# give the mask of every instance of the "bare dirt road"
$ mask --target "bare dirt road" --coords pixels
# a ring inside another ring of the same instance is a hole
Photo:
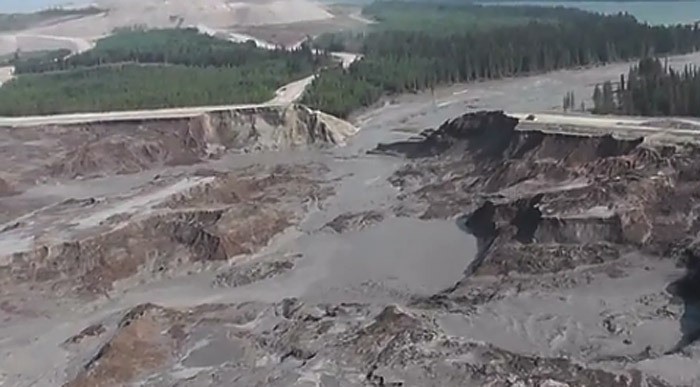
[[[507,113],[521,120],[521,128],[533,127],[555,133],[588,134],[598,135],[605,134],[611,134],[621,137],[645,137],[646,142],[668,142],[675,143],[700,140],[700,119],[678,118],[671,117],[655,118],[651,117],[603,116],[548,113]],[[535,119],[530,121],[527,117]]]
[[[294,81],[278,89],[275,93],[275,97],[266,103],[260,104],[210,106],[146,110],[71,114],[46,116],[16,117],[0,117],[0,126],[11,126],[15,127],[54,124],[69,124],[104,121],[104,122],[143,119],[165,119],[189,117],[200,115],[207,112],[214,111],[271,106],[280,106],[287,105],[300,99],[307,86],[314,80],[315,76],[313,75],[300,80]],[[346,66],[358,59],[360,55],[349,53],[332,53]],[[4,68],[5,72],[0,72],[0,83],[2,83],[2,77],[5,73],[5,81],[11,79],[11,68]]]
[[[0,86],[4,83],[11,79],[12,79],[13,75],[14,68],[11,66],[7,67],[0,67]]]

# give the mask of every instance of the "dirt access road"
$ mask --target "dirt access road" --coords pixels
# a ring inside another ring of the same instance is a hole
[[[605,116],[598,116],[579,114],[545,113],[529,114],[508,112],[508,114],[521,120],[521,128],[533,127],[550,132],[559,133],[582,134],[594,134],[609,133],[627,137],[645,137],[647,142],[673,142],[696,141],[700,139],[700,119],[693,119],[678,117],[665,117],[661,118],[616,116],[611,115]]]
[[[95,113],[84,113],[44,116],[10,117],[0,117],[0,126],[19,127],[42,125],[60,125],[95,122],[106,122],[138,120],[173,119],[177,118],[194,117],[209,112],[242,109],[249,109],[270,106],[282,106],[287,105],[299,99],[305,89],[313,80],[315,76],[310,76],[284,86],[276,91],[275,97],[266,103],[260,104],[226,105],[145,110]]]

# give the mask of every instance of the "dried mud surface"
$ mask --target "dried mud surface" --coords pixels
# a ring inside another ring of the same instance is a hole
[[[411,139],[395,141],[393,128],[366,127],[351,139],[352,130],[296,106],[284,111],[232,111],[179,120],[0,129],[0,159],[14,168],[2,173],[0,204],[0,384],[24,386],[513,386],[700,386],[698,335],[700,245],[696,239],[700,182],[698,148],[693,144],[662,145],[639,138],[551,133],[498,112],[467,113]]]

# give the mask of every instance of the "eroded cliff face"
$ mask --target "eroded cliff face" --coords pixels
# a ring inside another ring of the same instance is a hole
[[[92,123],[68,125],[53,125],[25,128],[0,128],[0,162],[16,165],[4,178],[11,185],[32,185],[40,181],[131,174],[154,168],[191,165],[220,157],[229,152],[249,152],[278,150],[311,146],[328,147],[343,145],[348,138],[356,133],[357,128],[347,122],[301,105],[293,104],[285,106],[271,106],[225,110],[216,110],[194,117]]]
[[[421,137],[403,142],[379,145],[375,152],[399,155],[416,160],[395,173],[390,182],[404,191],[405,199],[394,211],[401,216],[411,214],[427,218],[448,218],[463,213],[457,222],[482,241],[482,256],[469,275],[547,274],[614,261],[626,252],[638,249],[650,254],[677,257],[697,238],[700,206],[700,176],[695,172],[700,165],[695,146],[661,146],[646,144],[643,139],[618,139],[610,135],[584,136],[516,129],[517,121],[499,112],[481,112],[466,115],[444,123],[439,129],[424,132]],[[462,290],[468,289],[465,281]]]
[[[213,111],[191,120],[189,124],[189,132],[195,141],[203,141],[210,146],[221,146],[227,149],[243,150],[247,151],[285,149],[311,145],[324,146],[332,146],[343,145],[348,138],[356,133],[357,129],[349,123],[322,112],[313,110],[303,105],[294,104],[284,107],[273,106],[231,110]]]

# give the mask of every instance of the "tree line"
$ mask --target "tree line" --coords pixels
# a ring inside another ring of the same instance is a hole
[[[79,70],[72,70],[51,74],[39,74],[25,75],[3,85],[0,89],[0,116],[40,115],[95,111],[131,110],[191,106],[217,105],[264,102],[274,97],[274,91],[280,84],[280,78],[275,69],[195,67],[188,67],[180,65],[159,65],[141,66],[130,64],[124,65],[105,66]]]
[[[618,114],[652,116],[700,116],[700,72],[697,68],[686,65],[682,70],[675,70],[659,59],[650,57],[640,60],[638,64],[630,68],[627,77],[622,73],[619,82],[615,85],[609,81],[595,87],[593,95],[593,112],[600,114]]]
[[[38,73],[99,66],[108,64],[125,63],[158,64],[171,64],[202,67],[237,67],[249,65],[259,65],[268,62],[284,62],[288,72],[312,71],[323,63],[327,58],[315,55],[308,44],[293,50],[269,50],[257,47],[255,42],[236,43],[199,33],[197,29],[186,29],[166,29],[152,30],[126,29],[99,41],[94,48],[80,54],[57,57],[54,52],[50,55],[17,60],[14,64],[16,74]]]
[[[695,51],[700,45],[700,29],[696,26],[651,26],[637,22],[635,18],[627,14],[605,15],[563,8],[544,8],[540,11],[547,16],[547,20],[534,19],[525,24],[507,25],[499,28],[481,29],[458,28],[448,23],[449,30],[438,33],[416,26],[413,30],[401,29],[379,29],[364,35],[362,46],[363,59],[344,69],[336,68],[325,71],[315,80],[305,95],[304,102],[316,108],[341,116],[346,116],[355,109],[372,104],[384,95],[396,93],[413,92],[445,84],[539,73],[560,69],[601,64],[654,54],[677,54]],[[534,7],[503,7],[499,13],[501,20],[510,12],[520,17],[534,13]],[[443,5],[401,2],[399,7],[435,7],[436,11],[426,15],[455,12],[450,8]],[[482,9],[488,9],[488,16],[495,8],[470,5],[453,5],[477,12]]]

